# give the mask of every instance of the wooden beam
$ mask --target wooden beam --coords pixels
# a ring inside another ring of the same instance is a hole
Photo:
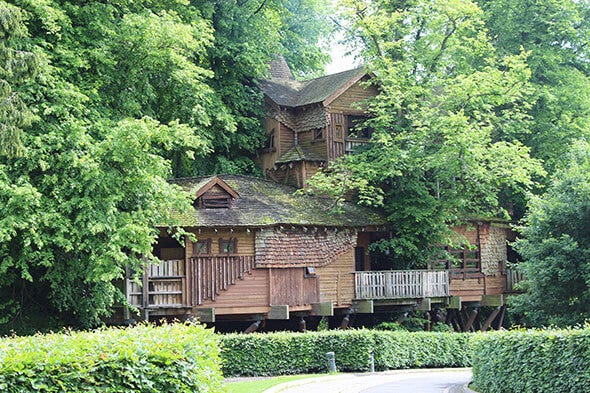
[[[492,312],[481,327],[481,331],[483,332],[487,331],[487,330],[491,324],[495,319],[498,315],[501,309],[501,306],[497,306]]]
[[[457,310],[461,308],[461,297],[457,296],[450,296],[448,299],[448,303],[447,308],[450,309],[457,309]]]
[[[494,295],[483,295],[482,298],[482,305],[487,306],[496,307],[503,306],[505,303],[505,299],[503,294],[498,294]]]
[[[311,304],[312,308],[310,315],[317,316],[333,316],[334,314],[334,309],[333,304],[331,301],[329,302],[313,303]]]
[[[496,321],[496,330],[501,330],[502,328],[504,317],[505,315],[506,305],[503,305],[501,309],[500,315],[498,317]]]
[[[423,298],[425,299],[421,299],[421,300],[418,304],[418,305],[417,309],[423,311],[430,311],[431,309],[431,299],[429,298]]]
[[[374,313],[374,307],[373,300],[353,300],[352,308],[355,313],[367,313],[371,314]]]
[[[215,308],[198,308],[194,310],[194,314],[198,319],[201,322],[207,322],[211,323],[215,322]]]
[[[289,319],[289,306],[287,305],[274,305],[276,306],[271,306],[271,308],[269,312],[267,317],[268,319],[287,320]]]
[[[464,332],[466,332],[470,330],[472,330],[473,324],[478,314],[478,310],[477,308],[473,308],[471,311],[469,318],[464,328]]]

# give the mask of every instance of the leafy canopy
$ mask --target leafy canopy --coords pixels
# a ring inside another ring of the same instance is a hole
[[[482,11],[475,3],[465,0],[406,1],[352,1],[344,1],[343,17],[351,28],[352,39],[362,45],[364,58],[381,92],[369,105],[372,117],[367,123],[373,130],[372,145],[346,158],[314,180],[314,186],[323,190],[335,190],[343,195],[342,188],[357,189],[363,203],[381,205],[388,215],[393,228],[393,238],[381,243],[380,248],[392,250],[392,259],[397,267],[422,266],[438,249],[435,244],[460,242],[448,228],[471,216],[502,216],[506,213],[499,202],[499,195],[506,187],[519,194],[532,185],[531,174],[543,172],[538,162],[530,159],[527,148],[515,140],[502,140],[495,137],[507,130],[527,128],[529,121],[526,111],[531,92],[526,52],[508,56],[497,56],[485,29]]]
[[[585,141],[580,141],[570,148],[565,165],[557,170],[546,193],[539,196],[531,196],[528,212],[524,220],[524,225],[520,230],[523,238],[517,241],[516,248],[525,260],[519,266],[526,278],[524,285],[527,292],[518,296],[513,305],[513,311],[520,315],[521,321],[528,325],[537,326],[554,324],[560,326],[582,323],[590,318],[590,225],[590,144]]]

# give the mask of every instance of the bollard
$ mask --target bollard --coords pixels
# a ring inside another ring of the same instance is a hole
[[[369,355],[370,368],[370,372],[373,373],[375,372],[374,352],[374,349],[371,349]]]
[[[326,355],[328,362],[328,370],[330,373],[334,373],[337,372],[336,365],[335,357],[335,353],[333,352],[327,352]]]

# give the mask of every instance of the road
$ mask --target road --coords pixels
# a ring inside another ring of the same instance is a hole
[[[462,392],[463,386],[467,384],[471,379],[471,373],[467,372],[446,372],[433,372],[414,375],[395,381],[386,383],[366,389],[360,391],[360,393],[404,393],[408,392],[417,393],[441,393]]]
[[[307,380],[301,380],[279,385],[274,388],[267,390],[267,393],[388,393],[464,393],[464,387],[471,379],[471,369],[432,369],[430,370],[400,370],[368,374],[346,374]]]

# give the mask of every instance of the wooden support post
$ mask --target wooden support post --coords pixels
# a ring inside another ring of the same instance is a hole
[[[429,298],[423,298],[425,299],[421,299],[421,300],[418,304],[418,305],[417,309],[423,311],[430,311],[431,309],[431,299]]]
[[[483,332],[487,331],[487,330],[491,324],[495,319],[498,315],[501,309],[501,306],[497,306],[492,312],[481,327],[481,331]]]
[[[340,329],[342,330],[346,330],[348,328],[350,321],[350,315],[348,314],[346,314],[343,319],[340,325]]]
[[[352,308],[354,313],[370,313],[370,314],[374,313],[373,302],[372,300],[353,300]]]
[[[448,299],[448,303],[447,308],[450,309],[460,309],[461,307],[461,298],[458,296],[450,296]]]
[[[467,322],[465,326],[464,332],[466,332],[472,330],[473,330],[473,324],[478,314],[478,310],[475,306],[471,311],[471,313]]]
[[[304,317],[301,317],[299,323],[299,331],[304,333],[305,332],[307,331],[306,322]]]
[[[197,317],[200,322],[207,322],[211,323],[215,322],[215,309],[213,308],[198,308],[194,310],[194,312],[195,317]]]
[[[289,306],[287,305],[278,305],[274,306],[271,306],[271,310],[268,314],[268,319],[272,319],[287,320],[289,319]]]
[[[502,328],[504,317],[505,315],[506,305],[501,306],[501,310],[500,314],[496,320],[496,330],[501,330]]]
[[[424,330],[427,331],[431,331],[431,317],[429,312],[425,312],[424,314],[424,318],[425,318],[427,322],[424,325]]]
[[[454,312],[456,316],[456,319],[460,329],[460,330],[457,331],[461,331],[460,332],[464,331],[465,323],[462,317],[462,314],[460,310],[459,309],[455,309]]]
[[[253,322],[244,332],[245,334],[249,334],[255,332],[259,327],[261,323],[261,321],[260,320]]]
[[[452,314],[451,317],[451,321],[453,328],[456,332],[461,332],[461,328],[457,320],[457,310],[455,309],[449,309],[451,310],[447,310]]]
[[[331,301],[329,302],[313,303],[311,304],[312,308],[311,314],[309,315],[318,316],[333,316],[334,314],[334,309],[333,304]]]

